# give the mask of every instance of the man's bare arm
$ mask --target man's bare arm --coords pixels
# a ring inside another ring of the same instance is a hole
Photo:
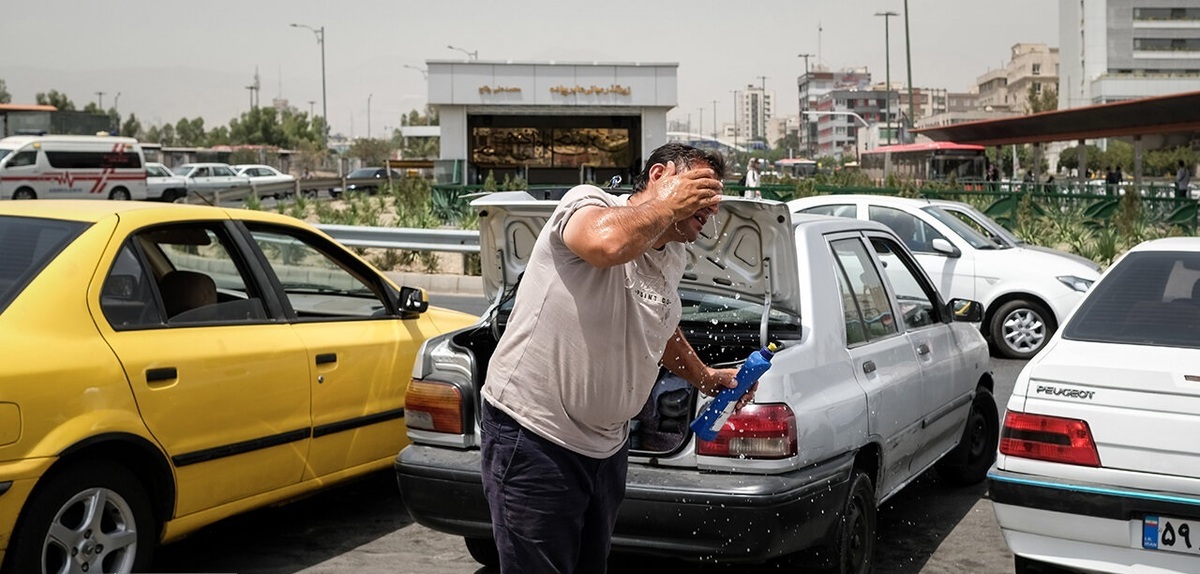
[[[701,209],[715,206],[720,201],[721,185],[711,169],[706,168],[677,173],[673,162],[665,166],[657,165],[651,168],[651,180],[640,194],[646,194],[639,203],[620,207],[606,207],[594,206],[581,208],[571,216],[564,229],[563,242],[579,257],[597,267],[609,267],[629,262],[655,246],[664,232],[674,223],[690,217]]]

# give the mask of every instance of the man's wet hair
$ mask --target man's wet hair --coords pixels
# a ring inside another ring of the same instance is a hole
[[[665,165],[669,162],[674,161],[678,173],[694,167],[698,163],[707,163],[716,174],[716,179],[720,180],[724,178],[726,166],[723,156],[713,151],[677,143],[668,143],[654,150],[646,162],[645,167],[633,180],[633,193],[637,193],[645,189],[648,182],[651,167],[657,164]]]

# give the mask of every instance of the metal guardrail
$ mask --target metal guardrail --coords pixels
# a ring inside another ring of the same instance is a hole
[[[297,195],[303,192],[317,193],[321,191],[337,189],[342,190],[353,184],[361,186],[384,186],[390,181],[383,178],[330,178],[298,179],[292,182],[287,182],[268,184],[254,184],[217,190],[206,190],[190,189],[184,203],[215,204],[230,201],[244,201],[254,192],[261,198],[288,194]],[[392,182],[399,181],[393,178]]]
[[[316,227],[344,245],[351,247],[361,247],[466,253],[479,253],[480,249],[478,230],[457,230],[381,227],[369,227],[342,225],[317,224]]]

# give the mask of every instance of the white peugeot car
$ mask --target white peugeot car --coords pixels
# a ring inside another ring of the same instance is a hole
[[[1124,255],[1099,280],[1063,328],[1019,375],[1007,406],[997,461],[989,475],[989,490],[998,523],[1015,558],[1017,573],[1052,570],[1123,573],[1200,572],[1200,370],[1200,238],[1169,238],[1142,243]]]
[[[946,297],[976,300],[984,305],[984,319],[981,328],[998,355],[1013,359],[1030,359],[1042,348],[1099,275],[1099,267],[1075,256],[1000,244],[982,235],[955,216],[925,200],[874,195],[824,195],[791,200],[788,204],[792,212],[867,219],[884,223],[898,234]]]

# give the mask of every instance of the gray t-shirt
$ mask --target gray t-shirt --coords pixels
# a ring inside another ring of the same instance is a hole
[[[596,187],[582,184],[567,192],[541,232],[532,251],[508,323],[491,360],[483,394],[491,404],[510,415],[525,428],[568,449],[593,458],[606,458],[618,452],[627,438],[627,421],[641,410],[655,382],[665,346],[677,326],[682,311],[677,290],[686,262],[683,244],[673,241],[659,250],[652,249],[627,264],[598,269],[577,256],[563,242],[563,232],[570,217],[582,206],[627,206],[627,196],[613,196]]]

